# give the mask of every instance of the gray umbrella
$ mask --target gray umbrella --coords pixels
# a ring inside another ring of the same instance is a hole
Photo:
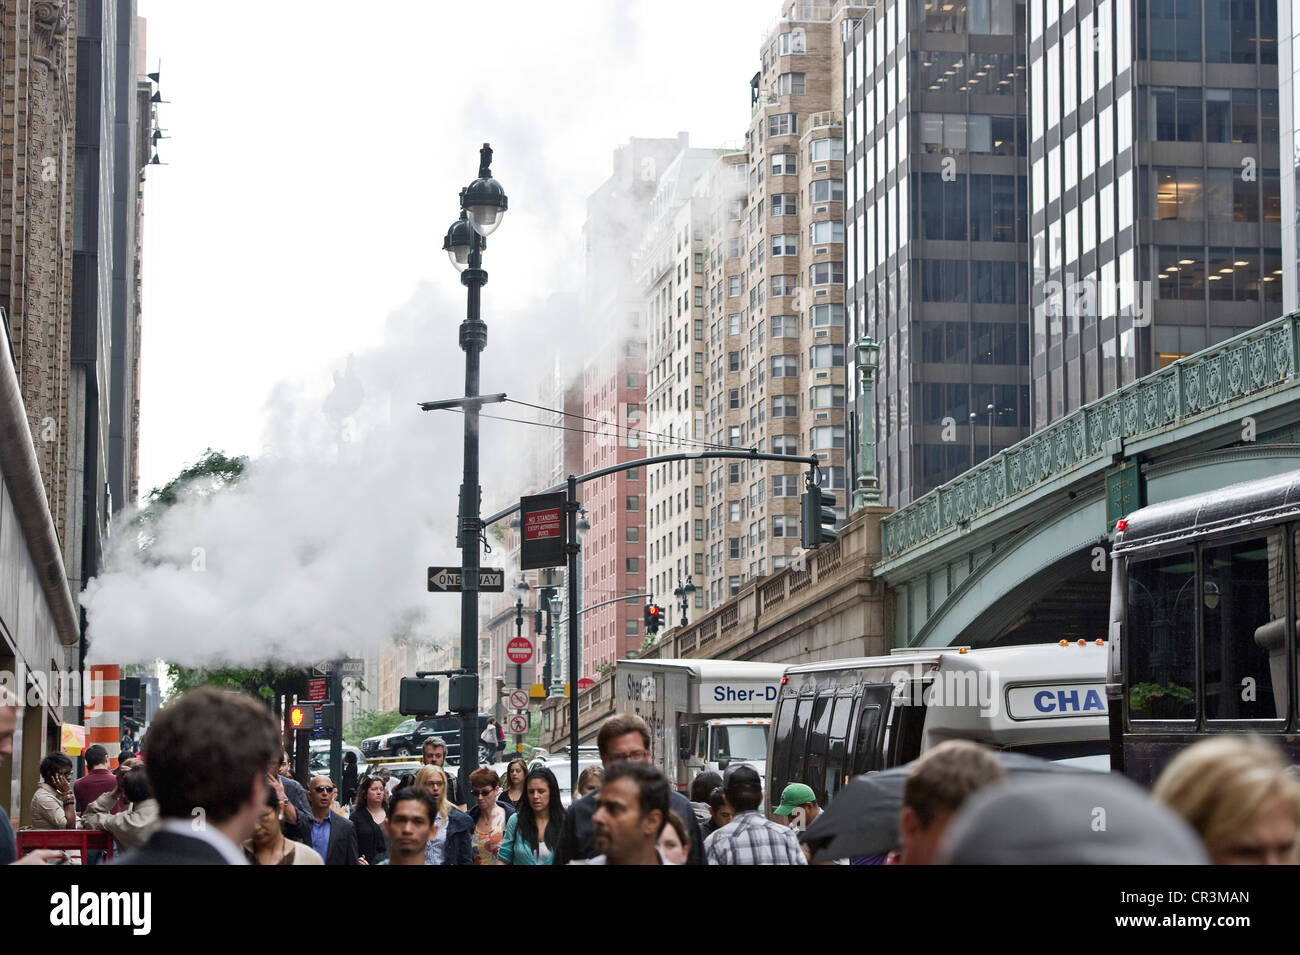
[[[812,851],[814,863],[854,857],[877,856],[899,846],[898,824],[904,786],[913,764],[909,764],[855,777],[837,794],[829,805],[800,836],[800,841]],[[996,756],[1010,775],[1053,773],[1078,773],[1098,775],[1092,771],[1066,766],[1016,752],[998,752]]]

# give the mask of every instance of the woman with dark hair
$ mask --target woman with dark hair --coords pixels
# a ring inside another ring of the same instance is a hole
[[[549,768],[537,767],[527,774],[524,790],[524,798],[515,814],[508,820],[499,851],[499,862],[508,865],[551,865],[554,849],[559,840],[565,814],[556,777]]]
[[[50,754],[42,760],[39,769],[42,780],[38,785],[31,801],[31,825],[37,829],[76,829],[75,798],[72,787],[73,762],[64,754]]]
[[[388,801],[388,794],[383,781],[377,776],[364,775],[360,780],[357,790],[351,819],[356,831],[359,856],[366,864],[375,865],[388,856],[389,847],[385,829],[387,822],[386,812]]]
[[[344,752],[341,773],[341,800],[344,805],[351,804],[358,789],[358,774],[357,757],[354,752]]]
[[[521,806],[524,800],[525,781],[527,776],[528,770],[526,762],[520,758],[514,758],[508,763],[503,780],[502,800],[509,802],[517,811]]]
[[[473,849],[473,865],[501,865],[498,857],[500,845],[504,837],[504,829],[509,820],[516,812],[512,805],[501,800],[500,778],[495,771],[487,767],[481,767],[470,774],[470,782],[475,804],[467,813],[475,825],[471,833]]]
[[[243,847],[246,859],[250,865],[273,866],[302,865],[323,865],[323,859],[312,847],[286,839],[281,829],[282,804],[278,793],[268,785],[261,814],[250,840],[244,843]]]

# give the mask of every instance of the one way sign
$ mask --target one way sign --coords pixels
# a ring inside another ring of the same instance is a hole
[[[457,567],[428,567],[428,592],[462,592],[461,568]],[[504,592],[505,571],[499,568],[479,568],[479,591],[484,592]]]

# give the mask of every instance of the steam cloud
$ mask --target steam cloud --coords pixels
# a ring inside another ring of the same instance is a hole
[[[129,514],[112,529],[103,573],[88,584],[80,599],[87,612],[91,661],[143,662],[160,657],[186,666],[222,661],[237,665],[300,664],[381,647],[398,635],[431,642],[459,640],[459,598],[426,593],[425,568],[432,564],[460,564],[455,528],[462,463],[462,415],[453,411],[421,412],[417,401],[462,395],[465,365],[456,330],[465,308],[463,295],[422,285],[408,305],[390,317],[383,345],[337,362],[332,388],[281,382],[268,398],[265,446],[238,483],[216,494],[188,493],[157,522],[153,544],[142,553]],[[525,400],[534,400],[538,366],[528,358],[565,345],[562,335],[543,352],[543,339],[562,327],[565,302],[559,298],[534,306],[527,314],[495,314],[484,296],[490,339],[484,358],[483,392],[504,391]],[[534,428],[509,422],[483,421],[481,476],[486,514],[520,492],[531,476],[524,453]],[[525,408],[496,404],[486,412],[528,418]],[[502,566],[497,549],[483,564]]]

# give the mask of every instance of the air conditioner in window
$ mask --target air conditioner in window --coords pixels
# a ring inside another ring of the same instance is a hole
[[[816,420],[825,420],[829,418],[829,412],[820,412],[815,415]]]
[[[815,255],[819,255],[828,254],[829,250],[828,247],[820,247],[815,249]]]
[[[824,213],[828,212],[828,206],[818,206],[814,209],[815,213]]]
[[[815,296],[824,296],[829,294],[829,289],[820,289],[815,292]]]
[[[820,338],[829,336],[829,329],[823,329],[815,331],[815,337]]]
[[[816,372],[816,379],[820,380],[825,379],[829,377],[829,372]]]
[[[829,168],[828,164],[819,164],[814,166],[814,172],[826,172]]]

